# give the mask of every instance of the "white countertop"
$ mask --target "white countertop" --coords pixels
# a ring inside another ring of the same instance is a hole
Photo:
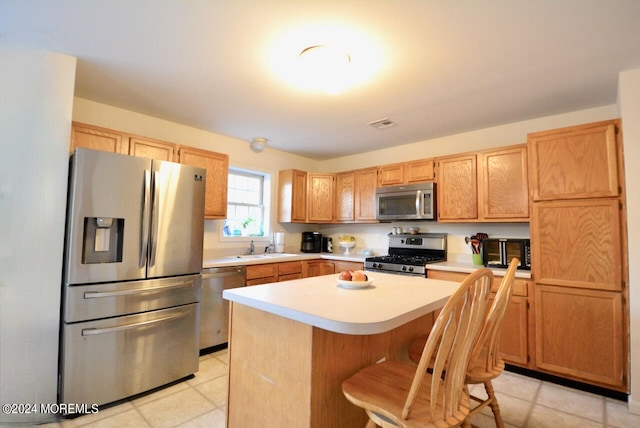
[[[435,270],[457,272],[466,273],[470,273],[478,269],[483,267],[472,263],[458,262],[448,262],[442,262],[425,265],[427,270]],[[531,277],[531,271],[527,270],[516,270],[515,277],[530,279]],[[505,276],[507,269],[491,268],[491,270],[495,276]]]
[[[329,275],[233,289],[223,290],[223,297],[228,300],[330,331],[343,334],[362,335],[376,334],[388,331],[413,320],[443,306],[448,297],[458,288],[459,283],[411,276],[381,273],[371,273],[373,281],[371,286],[361,289],[346,289],[337,285],[338,274]]]
[[[274,253],[266,255],[260,254],[256,254],[254,259],[248,256],[224,256],[213,258],[203,260],[203,268],[222,267],[227,266],[248,265],[304,260],[316,259],[320,258],[324,259],[357,262],[365,262],[365,256],[359,255],[351,255],[345,256],[344,254],[336,253],[287,253],[283,254]]]

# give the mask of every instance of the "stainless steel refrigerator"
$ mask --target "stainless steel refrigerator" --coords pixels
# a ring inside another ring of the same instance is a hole
[[[205,170],[175,163],[78,148],[71,158],[63,283],[59,389],[59,403],[107,404],[155,388],[190,375],[198,370],[198,330],[204,222]]]

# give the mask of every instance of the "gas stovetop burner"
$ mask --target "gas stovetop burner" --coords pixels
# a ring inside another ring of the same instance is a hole
[[[443,261],[445,261],[445,258],[436,256],[428,256],[426,255],[420,256],[392,255],[387,256],[371,257],[366,259],[366,261],[378,262],[383,263],[394,263],[408,265],[414,265],[414,266]]]
[[[447,234],[401,234],[401,235],[389,235],[389,255],[385,256],[369,257],[365,259],[365,270],[372,271],[418,275],[424,275],[426,271],[425,265],[431,263],[446,261],[446,246]]]

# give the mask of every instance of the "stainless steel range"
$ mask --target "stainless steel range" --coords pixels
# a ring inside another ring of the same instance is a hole
[[[447,243],[447,234],[429,233],[421,233],[417,234],[389,234],[389,247],[387,256],[369,257],[365,259],[365,270],[382,272],[424,276],[426,271],[425,266],[426,264],[446,261]]]

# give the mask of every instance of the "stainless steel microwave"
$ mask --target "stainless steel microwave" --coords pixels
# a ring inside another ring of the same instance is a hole
[[[376,218],[381,221],[406,220],[434,220],[436,215],[436,190],[435,183],[432,182],[422,183],[396,186],[380,187],[376,189]]]

